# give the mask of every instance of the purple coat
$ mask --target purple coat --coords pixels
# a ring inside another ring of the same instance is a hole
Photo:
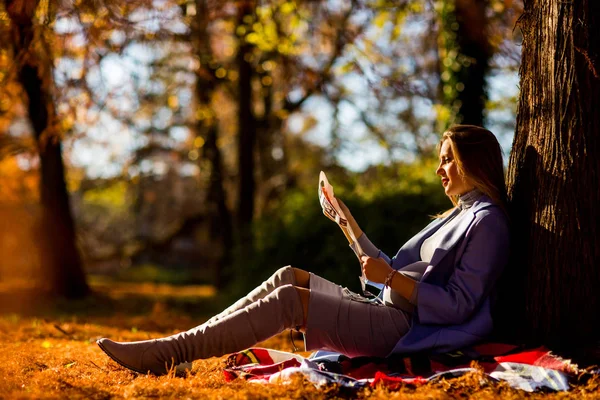
[[[491,333],[493,326],[491,314],[491,296],[496,282],[507,262],[509,253],[509,230],[508,221],[503,211],[486,196],[482,196],[467,212],[456,227],[448,232],[434,253],[429,266],[418,284],[417,303],[410,330],[399,341],[391,353],[410,353],[425,350],[436,352],[445,352],[472,345]],[[377,254],[388,261],[393,268],[397,269],[420,260],[420,251],[422,243],[442,226],[446,219],[436,219],[401,247],[395,256],[391,259],[371,244],[366,237],[361,237],[360,243],[367,254]]]

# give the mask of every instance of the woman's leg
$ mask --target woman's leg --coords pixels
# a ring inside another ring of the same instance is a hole
[[[181,363],[227,354],[245,349],[269,338],[287,329],[304,327],[308,316],[309,289],[285,285],[277,288],[263,298],[258,300],[211,323],[206,323],[182,333],[160,339],[125,343],[114,342],[104,338],[97,341],[98,345],[115,361],[128,368],[141,373],[151,372],[157,375],[166,374],[172,367]]]
[[[336,290],[335,286],[314,274],[311,278],[311,288],[305,332],[305,338],[306,350],[315,350],[319,349],[340,352],[351,357],[368,356],[385,357],[392,351],[396,344],[408,331],[411,325],[411,316],[402,310],[374,303],[342,289]]]
[[[302,288],[308,288],[309,280],[309,273],[303,270],[287,266],[278,270],[269,278],[245,296],[241,298],[225,310],[209,319],[206,323],[212,323],[238,310],[242,309],[256,301],[265,297],[277,288],[286,285],[291,285]]]

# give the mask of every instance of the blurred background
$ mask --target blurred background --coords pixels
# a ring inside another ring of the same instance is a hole
[[[372,241],[390,256],[436,214],[451,206],[435,174],[437,142],[444,129],[455,122],[484,125],[498,136],[507,157],[514,133],[520,57],[520,31],[514,27],[523,7],[519,0],[322,0],[240,0],[50,1],[14,0],[0,2],[0,288],[27,287],[68,298],[84,297],[96,288],[121,282],[150,282],[177,285],[198,285],[233,299],[285,265],[303,268],[358,291],[359,264],[338,227],[322,215],[317,196],[318,173],[322,169]]]

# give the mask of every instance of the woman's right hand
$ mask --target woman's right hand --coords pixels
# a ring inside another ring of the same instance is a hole
[[[344,214],[349,224],[357,239],[361,236],[363,232],[354,218],[351,213],[347,206],[343,203],[343,201],[338,198],[336,198],[338,203],[340,206],[341,210]]]

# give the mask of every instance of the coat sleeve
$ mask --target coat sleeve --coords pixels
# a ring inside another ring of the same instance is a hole
[[[509,246],[509,232],[506,217],[500,212],[486,214],[475,220],[466,234],[466,247],[452,274],[444,286],[440,286],[424,282],[418,283],[417,296],[417,313],[420,324],[442,324],[453,325],[460,324],[469,319],[483,301],[487,297],[508,260]]]
[[[384,259],[387,263],[391,265],[391,260],[389,256],[388,256],[374,245],[368,238],[364,232],[357,240],[363,250],[369,257],[376,258],[380,257]],[[350,246],[356,254],[357,251],[353,245]]]

